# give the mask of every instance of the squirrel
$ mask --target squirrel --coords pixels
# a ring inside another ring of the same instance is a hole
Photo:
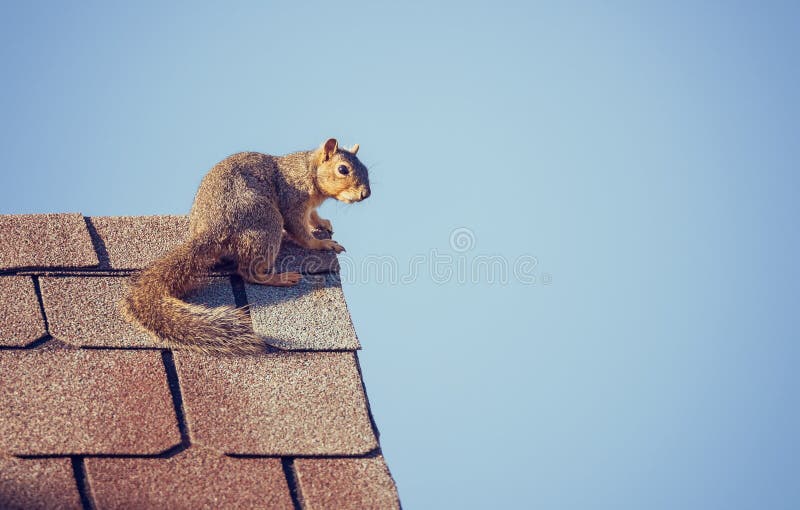
[[[358,143],[348,150],[340,148],[336,139],[330,137],[318,149],[276,156],[253,152],[236,153],[216,164],[203,178],[190,211],[188,239],[148,266],[132,280],[128,293],[119,304],[125,318],[169,346],[188,348],[208,353],[231,354],[254,354],[265,350],[264,342],[253,331],[246,309],[229,306],[211,307],[188,303],[180,299],[204,284],[209,270],[222,261],[232,261],[245,282],[275,286],[293,286],[301,280],[298,272],[275,272],[274,267],[284,232],[303,248],[341,252],[345,249],[333,239],[318,239],[311,233],[315,227],[333,233],[331,222],[319,216],[316,209],[329,197],[347,203],[359,202],[370,196],[368,170],[357,157]]]

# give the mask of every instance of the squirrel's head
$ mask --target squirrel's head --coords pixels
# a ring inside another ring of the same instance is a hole
[[[315,154],[317,161],[316,181],[319,191],[326,196],[348,203],[358,202],[370,196],[371,192],[369,182],[368,170],[356,156],[359,148],[358,143],[348,150],[339,147],[336,139],[331,138],[322,144]]]

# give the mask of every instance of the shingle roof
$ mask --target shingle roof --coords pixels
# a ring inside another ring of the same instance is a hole
[[[396,489],[382,455],[363,385],[356,350],[360,348],[343,296],[335,255],[306,251],[286,242],[278,262],[284,270],[299,269],[306,274],[299,285],[290,289],[247,285],[223,266],[217,269],[208,286],[191,296],[190,301],[211,305],[249,305],[255,331],[277,349],[256,357],[216,357],[163,348],[125,322],[116,307],[130,275],[183,240],[189,229],[184,216],[124,217],[84,217],[78,214],[0,216],[0,393],[0,508],[400,508]]]

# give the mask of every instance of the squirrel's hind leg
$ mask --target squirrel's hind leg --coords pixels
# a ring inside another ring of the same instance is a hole
[[[233,246],[238,264],[237,273],[248,283],[275,286],[294,286],[302,279],[300,273],[294,272],[275,272],[275,262],[279,251],[282,233],[280,228],[276,230],[248,230],[237,235]]]
[[[267,273],[252,275],[248,277],[243,277],[248,283],[284,287],[293,286],[299,283],[302,278],[301,274],[296,272],[285,272],[281,273]]]

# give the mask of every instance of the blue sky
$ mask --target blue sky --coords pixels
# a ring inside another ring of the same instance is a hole
[[[361,145],[360,158],[370,166],[373,196],[361,205],[325,204],[339,240],[346,248],[345,291],[362,345],[361,362],[383,447],[406,508],[796,509],[800,496],[798,289],[798,52],[800,13],[792,2],[326,3],[253,2],[211,3],[80,2],[6,2],[0,7],[1,213],[80,211],[89,215],[185,213],[204,172],[225,156],[245,149],[277,154],[314,147],[330,136]],[[482,275],[458,279],[459,263],[471,271],[486,256],[510,268],[519,260],[535,261],[502,284]],[[386,259],[404,275],[416,260],[424,261],[415,277],[396,282],[369,276],[368,263]],[[443,282],[433,259],[456,271]]]

